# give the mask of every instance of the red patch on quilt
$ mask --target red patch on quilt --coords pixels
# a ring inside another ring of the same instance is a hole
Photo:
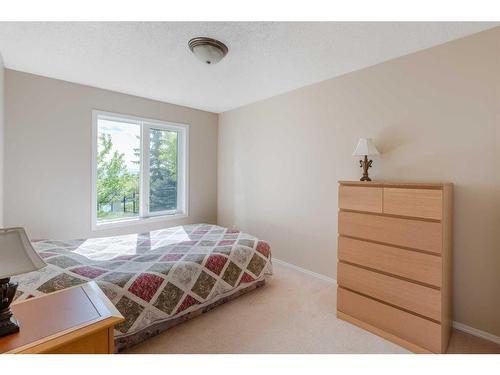
[[[241,278],[239,284],[244,283],[248,283],[254,281],[255,281],[255,279],[247,273],[245,272]]]
[[[214,274],[219,275],[227,261],[227,258],[222,255],[215,254],[209,256],[205,264],[205,267],[214,273]]]
[[[79,266],[81,267],[76,267],[70,270],[72,272],[85,277],[93,279],[108,271],[88,266]]]
[[[164,279],[156,275],[144,273],[137,277],[128,290],[135,295],[144,300],[148,302],[150,301],[158,289],[161,285]]]
[[[264,241],[259,241],[257,245],[256,250],[267,258],[269,257],[270,251],[270,246]]]
[[[183,311],[193,305],[201,303],[189,295],[186,295],[185,299],[184,300],[176,312],[176,314],[177,314],[182,311]]]

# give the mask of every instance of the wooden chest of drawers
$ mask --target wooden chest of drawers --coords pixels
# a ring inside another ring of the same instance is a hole
[[[383,337],[415,352],[442,353],[446,351],[451,328],[452,309],[451,298],[452,216],[452,184],[445,184],[357,182],[341,181],[339,186],[338,271],[337,316]]]

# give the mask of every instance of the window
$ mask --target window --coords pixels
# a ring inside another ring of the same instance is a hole
[[[92,224],[93,228],[121,225],[155,217],[175,217],[187,215],[187,148],[188,126],[97,111],[93,111],[93,175]]]

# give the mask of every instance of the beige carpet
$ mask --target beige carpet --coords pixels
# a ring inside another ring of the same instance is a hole
[[[265,286],[238,298],[194,319],[179,325],[128,350],[127,353],[292,353],[409,353],[400,347],[350,324],[337,319],[335,315],[336,297],[336,287],[330,283],[296,271],[275,264],[275,275],[269,279]],[[469,335],[462,336],[467,340],[452,344],[455,353],[470,349],[477,339]],[[488,342],[475,349],[481,351],[495,349],[495,345]]]

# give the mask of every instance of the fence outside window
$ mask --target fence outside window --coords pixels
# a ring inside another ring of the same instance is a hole
[[[123,198],[98,205],[98,213],[104,218],[108,216],[134,216],[139,213],[139,193],[134,191],[131,195],[123,196]],[[150,209],[152,212],[157,211],[173,210],[177,208],[177,186],[169,186],[161,189],[155,189],[154,193],[151,197],[150,202]]]

